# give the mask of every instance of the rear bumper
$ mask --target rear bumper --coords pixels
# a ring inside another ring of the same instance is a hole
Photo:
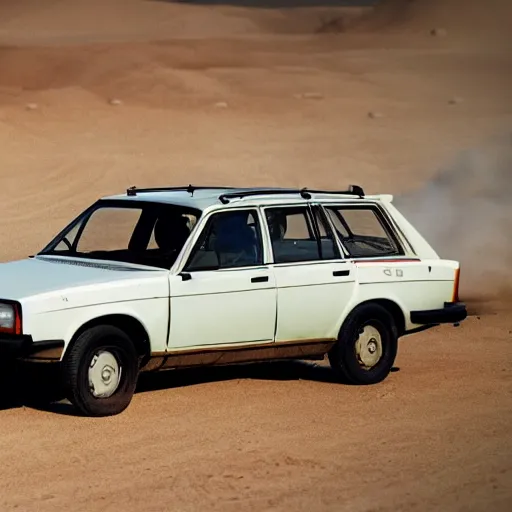
[[[412,324],[424,325],[454,324],[466,319],[467,315],[466,304],[459,302],[450,303],[447,301],[442,309],[429,310],[411,311],[410,316]]]
[[[0,361],[5,360],[19,359],[35,361],[59,361],[61,357],[64,347],[64,340],[49,340],[33,342],[31,335],[10,335],[1,333],[0,336]]]

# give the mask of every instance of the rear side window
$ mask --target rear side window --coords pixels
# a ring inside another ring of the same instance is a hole
[[[315,223],[311,210],[307,207],[283,207],[279,208],[269,208],[265,210],[266,219],[271,239],[274,258],[274,263],[288,263],[327,260],[337,258],[339,254],[333,235],[327,227],[321,215],[315,210]]]
[[[404,254],[396,238],[379,211],[375,208],[370,206],[366,207],[352,207],[326,206],[325,208],[344,246],[352,257],[376,257],[402,255]]]

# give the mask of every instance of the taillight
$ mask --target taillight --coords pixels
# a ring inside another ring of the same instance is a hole
[[[18,303],[14,305],[15,313],[15,327],[14,334],[19,335],[23,334],[22,333],[22,322],[21,307]]]
[[[459,296],[460,275],[460,268],[456,268],[458,269],[455,269],[455,273],[453,289],[452,302],[456,303],[460,301]]]

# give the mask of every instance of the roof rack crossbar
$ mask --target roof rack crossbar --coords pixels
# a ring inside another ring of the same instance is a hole
[[[304,189],[311,193],[322,194],[345,195],[355,195],[363,198],[365,195],[363,188],[357,185],[350,185],[348,190],[332,190],[310,189]]]
[[[241,198],[253,196],[264,195],[301,194],[301,189],[254,189],[252,190],[241,190],[236,192],[223,194],[219,196],[219,200],[224,204],[228,204],[230,199]],[[302,196],[307,199],[309,199],[312,197],[307,193]]]
[[[213,186],[195,186],[191,184],[187,186],[164,187],[142,188],[138,188],[134,186],[127,189],[126,192],[128,196],[135,196],[140,193],[164,192],[171,191],[186,191],[192,195],[197,190],[221,190],[232,189],[235,187]]]
[[[308,200],[312,198],[311,194],[323,194],[346,195],[355,195],[361,198],[365,195],[364,191],[361,186],[351,185],[348,190],[333,191],[325,190],[320,190],[304,188],[300,189],[261,189],[243,190],[235,192],[223,194],[219,196],[219,200],[224,204],[228,203],[230,199],[247,197],[251,196],[266,195],[298,194],[303,198]]]

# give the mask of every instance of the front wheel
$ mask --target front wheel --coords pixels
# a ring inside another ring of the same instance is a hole
[[[122,330],[110,325],[100,325],[87,330],[79,336],[69,351],[63,363],[63,381],[67,396],[74,406],[78,408],[81,413],[87,416],[107,416],[119,414],[127,408],[132,399],[137,382],[139,369],[138,355],[132,341]]]
[[[380,382],[386,378],[392,369],[397,353],[398,343],[398,338],[396,325],[392,315],[383,307],[377,304],[365,304],[355,309],[347,318],[340,332],[338,341],[329,354],[329,360],[332,368],[342,379],[354,384],[374,384]]]

